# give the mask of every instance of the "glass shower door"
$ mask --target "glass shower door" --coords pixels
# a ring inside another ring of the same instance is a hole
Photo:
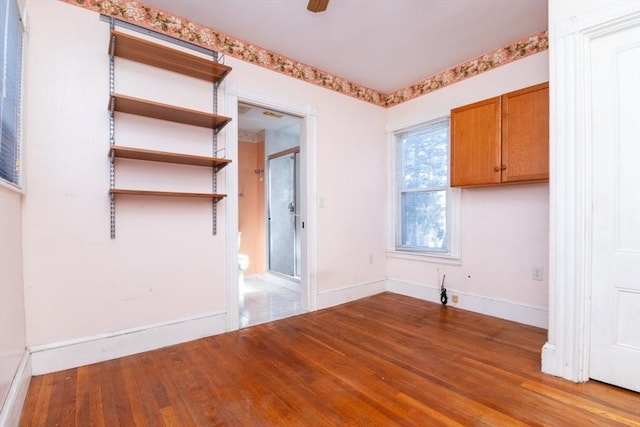
[[[268,159],[268,244],[269,252],[268,257],[269,271],[296,278],[300,277],[300,217],[298,209],[299,191],[298,179],[299,175],[299,152],[282,155]]]

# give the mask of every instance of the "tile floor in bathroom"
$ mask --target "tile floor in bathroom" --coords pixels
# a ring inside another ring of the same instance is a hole
[[[242,328],[288,317],[307,312],[301,307],[300,293],[282,286],[270,282],[261,278],[246,278],[240,288],[240,327]]]

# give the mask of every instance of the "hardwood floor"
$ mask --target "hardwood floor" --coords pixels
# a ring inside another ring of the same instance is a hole
[[[547,331],[389,293],[384,293],[344,305],[133,356],[32,378],[21,422],[21,426],[202,426],[225,425],[265,426],[438,426],[482,425],[491,426],[544,425],[554,426],[619,425],[640,426],[640,394],[595,382],[575,384],[540,373],[540,353]]]

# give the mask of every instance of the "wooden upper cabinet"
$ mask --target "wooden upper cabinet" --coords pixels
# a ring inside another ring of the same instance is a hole
[[[549,176],[549,94],[548,83],[538,85],[509,93],[502,96],[502,163],[507,167],[502,173],[502,182],[511,182],[547,180]]]
[[[492,185],[503,183],[540,181],[549,179],[549,100],[548,83],[544,83],[451,110],[451,186],[469,186]]]
[[[451,111],[451,186],[464,186],[494,184],[500,183],[500,162],[501,154],[500,149],[501,127],[501,97],[497,97],[457,108]]]

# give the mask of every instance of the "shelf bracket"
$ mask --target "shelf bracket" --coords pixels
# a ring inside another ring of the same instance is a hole
[[[212,235],[217,235],[217,200],[213,199],[212,202]],[[217,152],[217,141],[218,129],[214,129],[212,137],[212,156],[216,158]],[[217,178],[218,168],[213,168],[212,173],[212,192],[217,194]],[[213,89],[213,112],[217,113],[217,103],[218,84],[214,82]],[[217,51],[212,52],[213,61],[217,61],[218,57]]]
[[[115,239],[116,236],[115,231],[116,233],[115,226],[115,195],[112,193],[110,193],[110,235],[111,239]]]
[[[110,189],[115,189],[115,166],[114,158],[115,154],[113,148],[115,144],[115,119],[114,115],[115,107],[115,99],[110,95],[113,95],[115,90],[115,37],[112,37],[110,50],[109,71],[109,93],[110,97],[109,108],[110,113],[109,122],[109,134],[110,156]],[[111,239],[115,239],[115,195],[110,192],[110,235]],[[110,18],[110,27],[112,31],[115,27],[115,18]]]
[[[114,97],[110,97],[109,106],[110,117],[114,118],[115,106],[115,99]]]
[[[112,35],[111,39],[109,55],[110,55],[110,58],[114,58],[115,56],[115,50],[116,40],[117,40],[115,35]]]

